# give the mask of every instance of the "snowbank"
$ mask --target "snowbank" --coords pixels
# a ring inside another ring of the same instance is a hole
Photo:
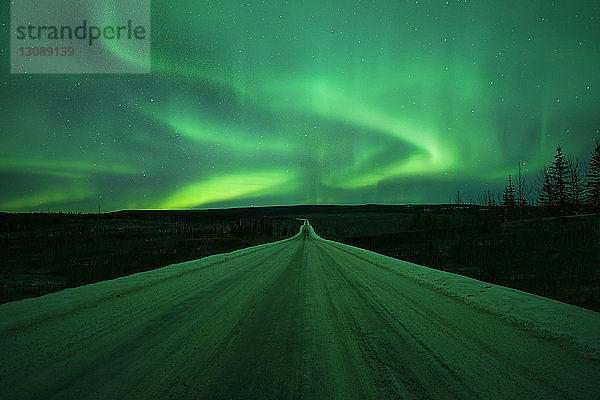
[[[589,358],[600,359],[600,313],[503,286],[492,284],[475,279],[415,264],[379,254],[374,252],[320,238],[343,251],[350,253],[381,268],[392,270],[396,273],[470,304],[475,307],[495,315],[519,327],[551,341],[557,342],[559,346],[571,346]],[[317,236],[311,228],[311,235]]]

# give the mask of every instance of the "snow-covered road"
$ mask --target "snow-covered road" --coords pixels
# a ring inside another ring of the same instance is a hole
[[[321,239],[308,223],[291,239],[198,260],[0,306],[0,399],[162,398],[223,399],[251,398],[386,399],[592,399],[600,397],[600,314],[521,292],[430,269]]]

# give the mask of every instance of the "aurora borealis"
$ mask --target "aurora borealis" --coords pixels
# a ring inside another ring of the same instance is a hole
[[[600,132],[600,3],[587,0],[565,1],[274,1],[254,2],[153,0],[152,5],[152,74],[10,74],[8,4],[2,8],[1,82],[0,211],[95,211],[100,200],[103,211],[123,209],[207,208],[257,205],[397,203],[444,203],[456,189],[476,195],[486,189],[497,190],[522,161],[533,179],[560,144],[569,155],[587,159]]]

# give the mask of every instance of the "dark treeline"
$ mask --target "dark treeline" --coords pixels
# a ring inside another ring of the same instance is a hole
[[[414,216],[420,231],[402,235],[401,244],[387,250],[389,254],[425,265],[463,274],[490,282],[512,287],[595,310],[600,312],[600,213],[600,142],[597,142],[588,161],[570,157],[559,147],[538,177],[531,183],[520,163],[515,173],[508,175],[504,189],[495,196],[489,189],[479,199],[479,221],[457,221],[457,227],[441,227],[423,220],[426,216]],[[462,197],[457,191],[456,198]]]
[[[596,142],[595,148],[588,161],[570,157],[564,153],[561,147],[557,147],[556,152],[534,182],[530,182],[523,168],[524,164],[520,163],[514,175],[509,173],[504,190],[496,194],[489,190],[480,195],[477,202],[472,200],[465,203],[483,205],[490,207],[502,207],[504,218],[508,220],[515,220],[522,219],[528,215],[526,208],[536,205],[542,207],[545,216],[556,216],[600,211],[600,142]],[[455,204],[465,204],[464,197],[458,191],[455,196]]]
[[[90,214],[4,214],[0,216],[0,302],[42,295],[55,290],[87,284],[203,257],[208,255],[230,251],[291,236],[297,232],[300,222],[290,218],[254,215],[239,215],[235,213],[201,212],[137,212],[133,211],[98,215]]]

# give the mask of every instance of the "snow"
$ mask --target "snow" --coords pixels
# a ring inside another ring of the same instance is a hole
[[[539,336],[566,344],[572,344],[588,358],[600,359],[600,313],[518,290],[439,270],[400,260],[367,250],[327,240],[321,239],[336,247],[345,250],[370,262],[375,266],[393,269],[397,273],[452,297],[460,299],[465,302],[508,321],[518,327],[532,332]],[[318,238],[311,226],[311,234]]]

